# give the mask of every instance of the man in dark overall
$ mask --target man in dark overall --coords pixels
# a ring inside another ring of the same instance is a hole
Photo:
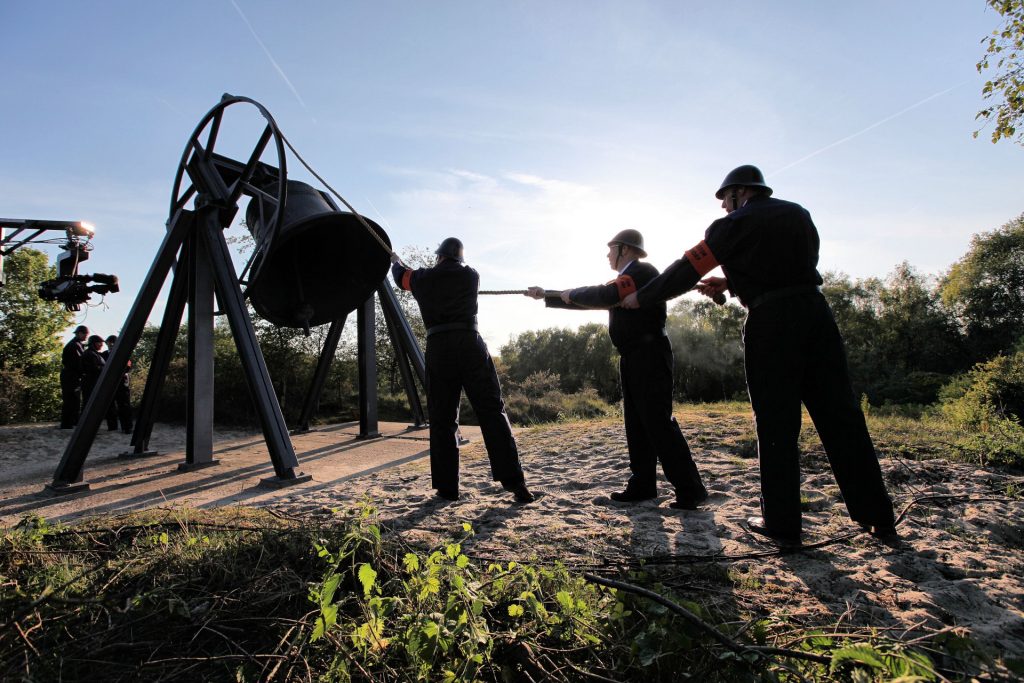
[[[662,302],[640,310],[625,310],[619,306],[620,301],[655,278],[659,272],[653,265],[638,260],[646,256],[642,236],[637,230],[627,229],[619,232],[608,244],[608,263],[619,275],[607,284],[564,290],[558,295],[545,295],[545,289],[530,287],[526,296],[544,300],[547,307],[578,309],[609,309],[609,334],[620,355],[619,365],[627,446],[631,476],[623,491],[613,492],[610,497],[617,502],[634,502],[657,497],[657,464],[660,460],[667,479],[675,487],[676,499],[670,506],[679,509],[694,510],[708,496],[685,438],[672,414],[673,357],[671,345],[665,331],[666,305]]]
[[[82,357],[82,393],[83,403],[87,403],[98,381],[106,362],[103,352],[104,341],[102,337],[98,335],[89,336],[87,347]]]
[[[505,409],[495,368],[487,347],[477,330],[479,274],[464,264],[462,242],[455,238],[446,238],[436,250],[437,260],[435,267],[412,270],[405,266],[396,254],[392,256],[392,276],[402,290],[411,291],[419,306],[427,333],[425,361],[427,378],[431,479],[438,496],[448,500],[457,500],[459,496],[458,414],[461,393],[463,389],[479,420],[494,479],[514,495],[518,502],[531,502],[535,498],[526,487],[517,447]]]
[[[107,415],[108,431],[118,430],[118,424],[120,421],[120,431],[125,434],[132,433],[133,419],[130,395],[130,381],[131,361],[130,358],[116,390],[113,401]],[[117,342],[117,335],[109,335],[106,340],[107,350],[102,353],[105,360],[109,360],[113,347]]]
[[[710,224],[704,239],[666,269],[664,273],[622,303],[628,308],[652,306],[687,291],[716,266],[721,266],[725,277],[707,277],[698,289],[708,296],[729,290],[749,310],[743,332],[746,378],[755,419],[761,477],[761,516],[747,519],[750,530],[786,543],[798,543],[801,534],[800,475],[798,441],[801,425],[801,402],[806,407],[820,437],[851,518],[877,537],[892,537],[896,534],[893,510],[864,417],[851,388],[843,342],[829,306],[820,291],[821,278],[818,272],[819,236],[808,212],[800,205],[770,197],[772,193],[758,168],[746,164],[730,171],[716,194],[728,215]]]
[[[88,327],[79,326],[75,329],[74,336],[64,347],[62,353],[62,365],[60,375],[60,380],[62,403],[60,429],[70,429],[76,426],[82,407],[82,358],[86,349],[86,343],[89,333]]]

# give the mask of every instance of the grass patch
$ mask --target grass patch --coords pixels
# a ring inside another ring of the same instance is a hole
[[[4,535],[0,560],[0,676],[3,680],[120,681],[535,681],[630,680],[675,681],[683,671],[695,680],[881,680],[907,674],[938,681],[934,661],[917,645],[910,647],[868,631],[795,638],[791,624],[743,615],[733,601],[710,602],[708,593],[728,597],[732,590],[758,591],[763,584],[752,572],[709,566],[674,570],[670,577],[644,571],[619,572],[620,587],[601,585],[607,581],[561,565],[539,566],[510,561],[476,561],[461,550],[474,531],[467,523],[437,548],[411,548],[379,526],[373,506],[363,504],[320,519],[284,519],[256,510],[171,510],[97,520],[74,527],[55,527],[32,517]]]

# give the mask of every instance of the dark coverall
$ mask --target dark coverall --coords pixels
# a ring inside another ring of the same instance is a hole
[[[818,272],[819,236],[808,212],[798,204],[765,196],[755,196],[739,209],[718,220],[706,230],[705,239],[637,293],[641,307],[654,305],[687,291],[706,273],[721,264],[730,290],[749,309],[743,332],[747,385],[755,417],[761,478],[761,508],[766,527],[781,536],[798,537],[801,529],[799,450],[802,401],[813,421],[852,519],[866,526],[892,528],[895,517],[865,420],[851,387],[843,342],[828,303],[818,289],[823,280]]]
[[[82,359],[82,393],[83,403],[87,403],[98,381],[100,375],[105,365],[106,360],[102,352],[98,352],[91,348],[85,350]]]
[[[82,359],[85,352],[85,344],[74,338],[64,346],[62,353],[62,365],[60,375],[60,380],[62,403],[61,428],[71,428],[76,425],[82,408],[82,388],[83,370]]]
[[[578,309],[609,308],[609,335],[620,356],[619,364],[625,427],[631,474],[626,491],[645,497],[656,496],[656,469],[659,459],[667,478],[681,499],[702,500],[707,494],[687,443],[672,413],[673,353],[665,331],[666,307],[663,302],[646,308],[629,310],[617,306],[621,300],[658,276],[658,270],[651,264],[634,259],[616,279],[604,285],[577,288],[570,291],[571,304],[566,304],[558,297],[545,297],[546,307]]]
[[[117,430],[120,421],[120,430],[125,434],[131,433],[133,424],[133,418],[130,395],[130,380],[131,360],[129,360],[125,371],[122,376],[114,395],[112,403],[106,417],[109,432]],[[109,360],[111,350],[101,352],[105,360]]]
[[[458,419],[460,396],[463,389],[479,420],[494,480],[500,481],[506,489],[525,483],[517,447],[506,412],[495,367],[485,343],[477,332],[476,318],[479,275],[475,270],[452,259],[444,259],[434,267],[411,270],[395,262],[391,273],[400,288],[411,291],[419,306],[427,331],[426,360],[430,453],[432,487],[440,491],[457,492],[459,483]]]

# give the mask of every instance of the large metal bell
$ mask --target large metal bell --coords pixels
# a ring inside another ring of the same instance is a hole
[[[390,264],[389,255],[354,214],[335,210],[320,191],[302,182],[289,180],[286,203],[277,235],[273,237],[269,252],[257,256],[252,267],[253,277],[248,284],[247,295],[258,315],[279,327],[305,328],[331,322],[356,309],[372,294],[385,278]],[[251,200],[246,211],[246,224],[260,250],[271,236],[267,225],[276,207],[275,200],[266,195],[258,195]],[[374,222],[364,217],[367,224],[390,246],[390,241],[384,230]]]

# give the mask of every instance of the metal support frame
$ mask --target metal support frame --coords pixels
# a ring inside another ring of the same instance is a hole
[[[188,323],[188,348],[186,430],[186,461],[178,465],[180,470],[189,471],[215,465],[219,462],[213,458],[214,364],[213,338],[214,316],[214,286],[210,274],[211,265],[205,240],[193,235],[189,238],[190,246],[186,262],[189,284]]]
[[[347,315],[332,322],[319,357],[317,366],[296,428],[292,433],[304,433],[310,431],[310,423],[319,406],[319,402],[333,360],[347,319]]]
[[[132,436],[131,445],[134,450],[121,454],[123,458],[157,455],[157,451],[149,449],[149,443],[155,418],[156,407],[173,354],[175,342],[188,298],[189,274],[187,268],[178,268],[175,273],[157,337],[155,347]],[[190,261],[191,245],[187,240],[181,250],[181,262],[186,263]]]
[[[188,167],[200,192],[196,199],[197,211],[178,209],[169,223],[166,234],[121,333],[91,395],[47,489],[59,495],[89,488],[82,478],[84,463],[98,430],[161,289],[176,259],[179,265],[172,286],[172,295],[164,319],[168,329],[161,331],[154,359],[166,371],[186,297],[189,301],[189,365],[190,369],[189,440],[186,450],[192,463],[212,464],[212,447],[207,442],[207,433],[213,428],[205,422],[212,416],[212,324],[214,291],[227,316],[276,475],[261,482],[264,486],[278,487],[310,480],[312,476],[296,473],[298,463],[232,264],[223,229],[232,219],[238,207],[226,205],[229,192],[209,160],[196,155]],[[163,373],[158,380],[151,375],[144,394],[145,422],[140,419],[133,442],[138,453],[144,452],[151,431],[153,408]],[[208,373],[210,382],[200,377]]]
[[[359,381],[359,418],[360,429],[357,439],[370,439],[382,437],[378,429],[378,413],[375,335],[375,312],[374,299],[371,295],[357,310],[357,357]]]
[[[416,384],[417,378],[421,387],[426,387],[424,355],[407,320],[401,311],[397,297],[385,280],[377,289],[377,297],[382,309],[412,414],[414,428],[421,428],[427,425],[426,414]],[[347,317],[332,322],[322,348],[314,375],[307,393],[297,426],[291,433],[304,433],[311,430],[311,422],[316,413],[329,371],[337,350]],[[360,387],[360,413],[371,412],[376,417],[377,411],[376,386],[374,381],[372,398],[367,396],[362,379],[365,373],[363,357],[359,355]],[[372,432],[376,429],[364,430],[361,424],[361,434]],[[366,305],[373,306],[372,296]]]
[[[312,479],[295,471],[298,463],[232,262],[223,231],[235,217],[242,193],[262,192],[251,185],[254,175],[277,180],[277,198],[271,238],[261,246],[270,253],[287,197],[284,140],[268,111],[254,99],[225,95],[200,123],[185,149],[177,174],[166,233],[121,332],[58,465],[48,489],[59,495],[89,489],[81,476],[85,460],[159,294],[172,268],[177,264],[131,442],[132,450],[122,458],[156,454],[148,449],[158,399],[170,361],[186,304],[188,308],[188,391],[186,460],[181,469],[212,466],[213,390],[213,337],[214,297],[227,317],[276,476],[262,480],[261,485],[277,488]],[[390,287],[384,281],[377,290],[417,427],[426,423],[414,379],[426,386],[424,357]],[[360,428],[359,439],[381,437],[378,427],[374,300],[371,295],[357,310]],[[245,164],[213,153],[224,109],[242,102],[256,106],[269,123]],[[332,323],[300,420],[299,430],[306,430],[317,406],[347,315]],[[57,222],[5,223],[1,227],[15,227],[13,236],[0,229],[0,246],[6,245],[27,228],[38,229],[37,233],[1,253],[6,254],[46,230],[58,228]],[[276,145],[277,167],[265,165],[259,159],[272,139]],[[84,224],[59,223],[70,235],[92,235]],[[340,210],[330,196],[322,192],[333,209]],[[184,209],[194,196],[195,210]],[[205,146],[198,137],[208,130]],[[184,183],[186,173],[192,184]]]
[[[415,427],[423,427],[427,424],[426,415],[414,382],[413,370],[418,377],[422,386],[426,387],[424,358],[421,350],[406,319],[402,313],[393,291],[386,281],[378,289],[378,296],[393,346],[395,355],[412,413]]]

